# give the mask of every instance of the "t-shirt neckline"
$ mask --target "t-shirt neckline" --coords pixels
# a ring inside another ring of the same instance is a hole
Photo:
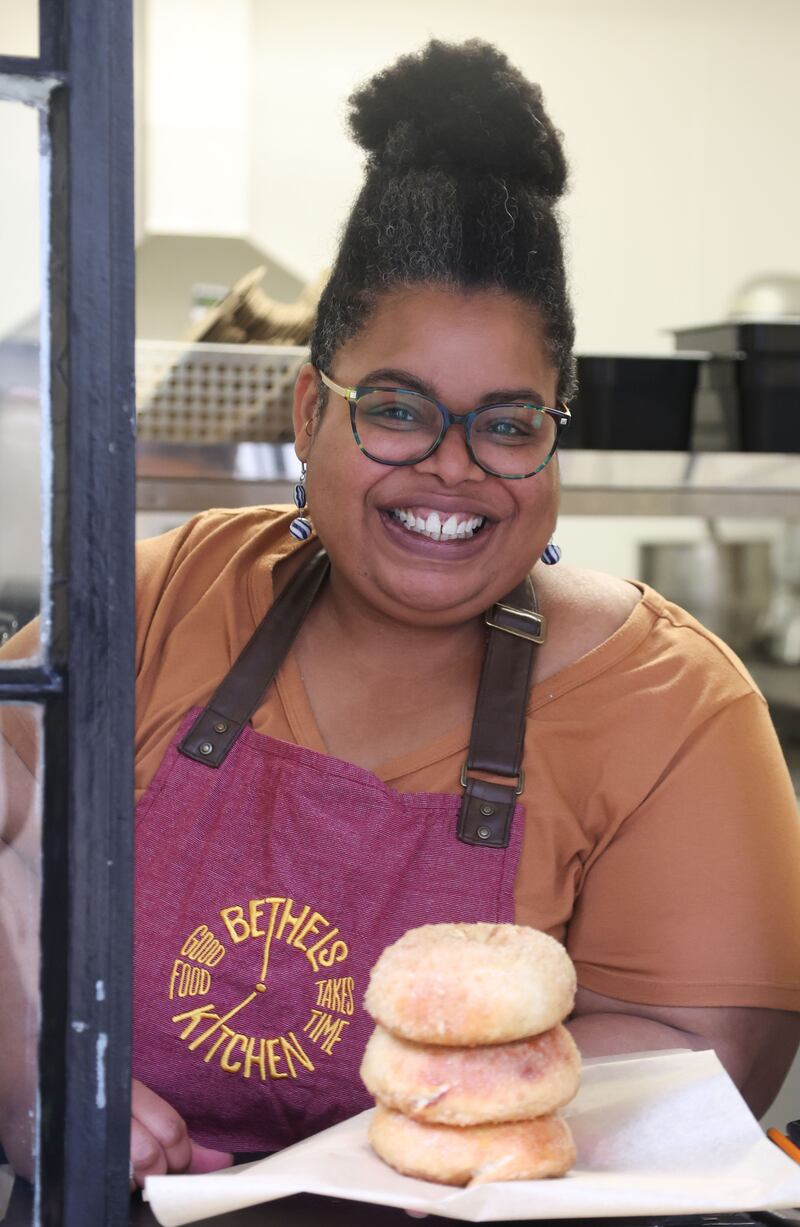
[[[659,598],[657,593],[641,582],[631,581],[643,596],[620,627],[607,639],[556,673],[531,687],[528,709],[529,715],[610,668],[639,645],[649,632],[659,612]],[[299,744],[332,757],[317,723],[294,652],[290,649],[275,679],[275,684],[293,736]],[[385,784],[403,778],[466,750],[469,744],[472,721],[460,725],[436,739],[396,758],[383,761],[369,770]],[[275,563],[285,558],[285,554],[270,567],[269,580],[273,583]],[[254,593],[250,593],[252,609]]]

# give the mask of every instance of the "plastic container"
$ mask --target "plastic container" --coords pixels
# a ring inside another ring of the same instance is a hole
[[[729,446],[737,450],[763,452],[800,452],[800,321],[739,321],[675,330],[677,350],[705,348],[715,357],[709,368],[711,379],[708,390],[717,401],[719,419],[725,424]]]
[[[699,371],[707,356],[703,353],[684,353],[675,355],[645,356],[577,355],[578,394],[570,404],[573,420],[565,434],[563,446],[592,449],[685,451],[690,447],[693,406]]]

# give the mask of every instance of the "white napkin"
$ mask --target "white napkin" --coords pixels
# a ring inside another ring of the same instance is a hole
[[[682,1214],[786,1208],[800,1205],[800,1167],[767,1140],[713,1051],[682,1051],[586,1061],[581,1088],[575,1100],[561,1113],[569,1120],[579,1153],[575,1168],[564,1178],[539,1181],[492,1183],[461,1190],[400,1176],[375,1156],[367,1142],[368,1111],[264,1160],[209,1175],[148,1177],[145,1194],[160,1225],[172,1227],[296,1193],[306,1192],[416,1210],[471,1221]]]

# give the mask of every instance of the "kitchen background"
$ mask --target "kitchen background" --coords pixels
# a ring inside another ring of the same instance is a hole
[[[209,303],[257,265],[267,267],[261,289],[274,300],[293,302],[322,276],[360,177],[360,154],[344,133],[345,99],[356,83],[432,36],[456,40],[476,35],[497,43],[529,76],[541,82],[550,112],[566,137],[573,186],[564,206],[580,355],[671,355],[675,349],[674,329],[757,317],[800,329],[800,164],[796,156],[796,118],[800,112],[800,5],[792,0],[510,0],[406,0],[401,7],[356,0],[308,0],[294,10],[263,0],[136,0],[136,174],[138,337],[167,345],[168,357]],[[718,456],[741,443],[720,428],[720,405],[706,389],[695,402],[711,455],[568,451],[564,453],[565,505],[557,536],[568,561],[649,579],[728,635],[747,658],[770,697],[791,766],[800,761],[800,348],[784,371],[778,427],[768,450]],[[40,564],[38,361],[40,170],[36,113],[11,102],[0,105],[0,158],[15,169],[13,189],[0,193],[0,579],[0,634],[37,610]],[[140,483],[139,534],[161,531],[202,505],[287,497],[291,447],[267,455],[252,446],[219,454],[214,481],[197,452],[176,460],[151,430]],[[36,40],[34,0],[0,0],[2,52],[30,54]],[[781,1125],[800,1114],[799,1063],[767,1121]],[[142,387],[154,350],[141,346]],[[268,471],[282,480],[276,488],[257,481]]]

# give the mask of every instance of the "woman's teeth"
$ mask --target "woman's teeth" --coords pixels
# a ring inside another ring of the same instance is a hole
[[[459,539],[464,540],[471,538],[477,530],[481,528],[485,522],[485,516],[460,516],[454,513],[448,517],[443,517],[433,510],[425,517],[406,509],[393,509],[388,513],[395,519],[401,522],[407,529],[437,541],[442,540],[451,541]]]

